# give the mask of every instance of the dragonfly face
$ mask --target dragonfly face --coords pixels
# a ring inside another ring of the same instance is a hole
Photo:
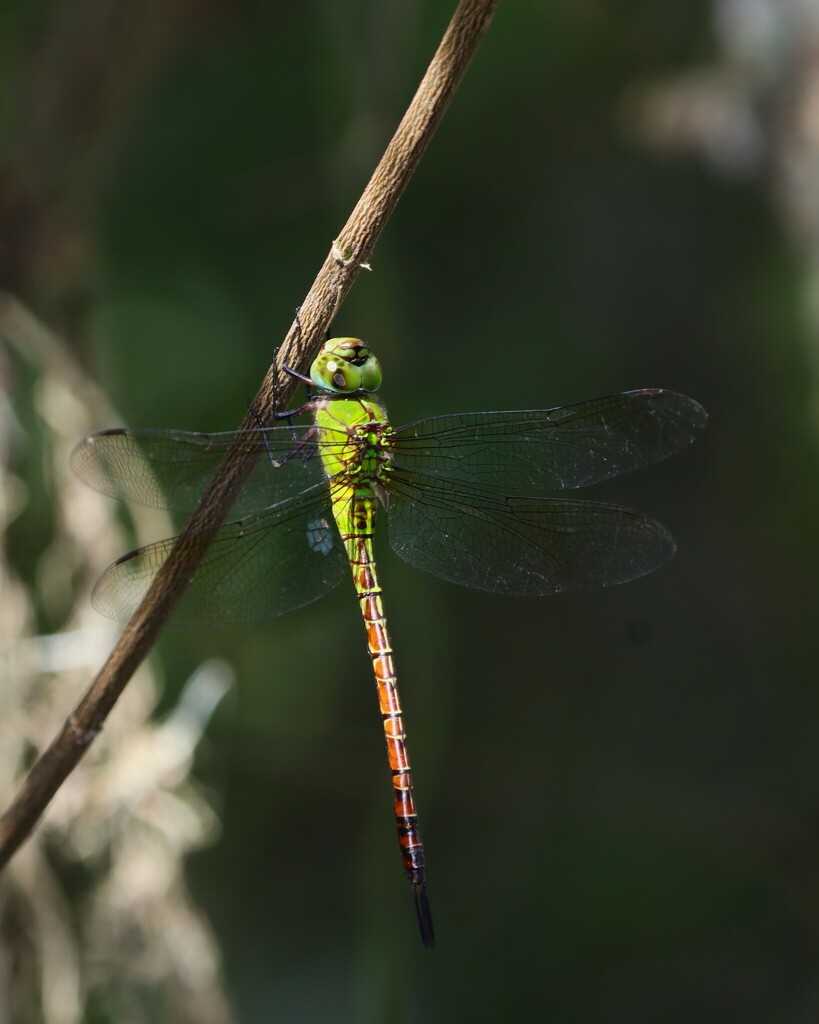
[[[412,885],[422,941],[431,947],[434,937],[401,703],[373,545],[378,500],[386,509],[390,545],[408,563],[451,582],[496,593],[529,597],[626,582],[653,571],[671,557],[676,546],[666,528],[647,516],[624,506],[553,496],[553,492],[584,487],[655,463],[688,445],[705,425],[706,412],[689,397],[658,389],[634,391],[558,408],[445,414],[393,428],[375,392],[381,384],[381,367],[369,347],[357,338],[328,340],[311,366],[309,382],[318,390],[297,412],[313,413],[313,425],[280,425],[227,434],[191,434],[179,431],[106,431],[82,442],[71,457],[78,476],[104,493],[149,506],[187,511],[196,506],[216,466],[240,447],[260,457],[233,508],[234,519],[213,530],[209,547],[173,615],[178,624],[209,624],[247,621],[284,613],[318,599],[351,573],[365,627],[389,758],[395,821],[406,876]],[[102,576],[92,596],[97,609],[114,618],[128,620],[176,543],[173,539],[146,546],[115,562]]]
[[[313,383],[320,389],[339,394],[351,394],[360,390],[368,392],[376,391],[380,387],[382,376],[379,361],[363,341],[353,338],[335,338],[326,342],[311,367],[310,376]]]

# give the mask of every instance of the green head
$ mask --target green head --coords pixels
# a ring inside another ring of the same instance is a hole
[[[365,343],[358,339],[345,337],[329,339],[323,346],[310,368],[310,378],[317,388],[341,394],[349,394],[360,390],[368,392],[376,391],[380,387],[382,376],[380,365],[376,357]]]

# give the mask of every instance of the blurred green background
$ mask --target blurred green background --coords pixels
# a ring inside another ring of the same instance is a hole
[[[543,600],[511,600],[457,588],[412,570],[382,546],[382,572],[408,723],[439,947],[423,951],[395,845],[383,745],[358,610],[348,585],[316,605],[257,627],[167,631],[155,656],[165,684],[159,714],[173,707],[187,677],[205,657],[227,657],[239,680],[210,723],[195,769],[221,816],[222,836],[187,862],[188,885],[219,939],[226,993],[240,1022],[652,1021],[786,1024],[819,1019],[817,572],[817,337],[819,115],[816,4],[504,1],[434,141],[332,330],[366,338],[380,353],[390,416],[398,424],[438,412],[554,406],[640,386],[665,386],[697,398],[711,414],[705,435],[674,459],[582,495],[634,505],[667,524],[680,548],[658,573],[620,588]],[[402,114],[455,5],[427,0],[314,0],[301,4],[15,0],[0,11],[3,161],[0,182],[0,282],[60,335],[129,425],[224,431],[238,423],[326,253]],[[45,488],[17,523],[10,563],[22,578],[35,575],[56,511]],[[13,353],[8,398],[37,442],[24,358]],[[158,1006],[133,1020],[171,1020]],[[45,608],[41,630],[63,624]]]

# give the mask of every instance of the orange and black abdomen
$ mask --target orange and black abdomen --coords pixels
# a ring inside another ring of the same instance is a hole
[[[356,488],[351,511],[351,532],[342,535],[352,569],[354,582],[366,629],[368,650],[372,660],[392,779],[394,811],[398,838],[405,872],[413,887],[418,918],[424,946],[434,946],[434,935],[425,882],[424,853],[413,795],[412,772],[407,745],[392,649],[373,552],[372,541],[376,498],[369,487]]]

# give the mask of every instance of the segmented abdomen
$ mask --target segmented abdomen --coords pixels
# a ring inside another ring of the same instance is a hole
[[[413,796],[411,764],[407,747],[391,642],[383,608],[382,593],[373,552],[373,532],[376,498],[368,486],[355,491],[350,511],[349,532],[342,533],[366,630],[369,655],[372,660],[392,779],[394,809],[398,838],[407,877],[416,889],[424,885],[424,854]]]

